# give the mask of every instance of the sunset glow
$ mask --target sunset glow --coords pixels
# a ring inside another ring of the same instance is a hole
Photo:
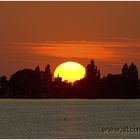
[[[62,77],[62,81],[66,81],[65,80],[69,82],[74,82],[74,81],[82,79],[85,75],[85,68],[80,64],[75,62],[69,61],[67,62],[65,62],[61,64],[56,68],[54,73],[54,77]]]
[[[38,64],[42,70],[49,63],[53,72],[58,65],[69,60],[77,62],[85,66],[92,59],[96,62],[101,71],[103,76],[109,73],[120,73],[120,67],[126,62],[131,63],[132,61],[136,63],[140,70],[140,34],[139,30],[140,20],[140,2],[113,2],[92,2],[86,1],[84,2],[57,2],[38,2],[29,4],[25,2],[12,2],[14,3],[1,2],[0,7],[0,15],[1,19],[0,26],[1,35],[0,42],[0,75],[5,75],[10,79],[11,74],[22,68],[33,68]]]
[[[43,56],[49,56],[66,57],[85,58],[89,58],[89,59],[94,57],[94,58],[98,59],[109,60],[113,58],[114,59],[118,58],[120,56],[115,55],[114,51],[109,48],[114,47],[121,47],[121,45],[116,43],[112,44],[110,42],[106,44],[102,42],[100,42],[100,44],[93,42],[71,42],[73,43],[63,42],[62,44],[60,43],[50,43],[50,45],[49,42],[47,44],[43,43],[45,44],[32,44],[33,47],[30,47],[32,48],[32,52],[35,54]],[[36,45],[36,46],[38,45],[38,47],[34,47]]]

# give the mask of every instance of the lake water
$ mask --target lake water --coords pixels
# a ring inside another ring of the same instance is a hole
[[[11,99],[0,99],[0,138],[86,138],[140,138],[140,100],[98,100],[68,99],[70,100],[64,99],[53,99],[39,100],[41,99],[35,100],[25,100],[19,99],[21,100]],[[109,129],[114,130],[110,132],[105,132],[103,131]],[[116,129],[120,129],[116,133]]]

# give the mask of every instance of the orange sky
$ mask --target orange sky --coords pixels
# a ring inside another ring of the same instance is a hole
[[[109,73],[107,72],[116,73],[120,73],[121,65],[127,61],[128,62],[134,61],[140,69],[140,55],[139,57],[140,49],[140,31],[139,27],[140,23],[140,2],[0,2],[0,71],[0,75],[5,74],[8,76],[17,70],[27,67],[30,68],[34,68],[38,63],[44,70],[45,65],[49,63],[52,67],[52,71],[54,71],[54,68],[59,64],[65,61],[75,61],[80,63],[86,66],[90,59],[94,59],[98,67],[100,68],[102,75]]]

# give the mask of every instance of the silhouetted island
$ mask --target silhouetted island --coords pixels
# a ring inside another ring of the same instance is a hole
[[[101,78],[100,73],[100,71],[95,64],[93,60],[91,60],[90,65],[89,63],[86,67],[86,74],[84,78],[80,80],[76,81],[72,84],[65,81],[64,80],[63,82],[61,77],[57,77],[53,80],[52,81],[52,76],[51,69],[49,64],[46,66],[45,71],[41,71],[38,65],[34,70],[30,69],[26,69],[20,70],[13,74],[11,76],[9,80],[7,80],[6,76],[4,76],[0,77],[0,98],[36,98],[34,99],[41,98],[41,99],[48,98],[75,98],[96,99],[114,99],[118,98],[123,99],[129,99],[140,98],[140,81],[138,78],[138,71],[137,66],[132,62],[129,66],[126,62],[122,67],[121,74],[115,74],[117,75],[109,74]]]

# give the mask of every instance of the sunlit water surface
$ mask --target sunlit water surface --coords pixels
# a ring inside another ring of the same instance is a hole
[[[131,127],[140,127],[140,100],[90,100],[72,99],[68,100],[63,99],[59,100],[58,99],[34,100],[27,100],[5,99],[0,99],[0,138],[140,138],[140,133],[136,132],[122,133],[116,133],[114,132],[110,133],[106,133],[102,132],[102,129],[108,127],[118,128]]]

